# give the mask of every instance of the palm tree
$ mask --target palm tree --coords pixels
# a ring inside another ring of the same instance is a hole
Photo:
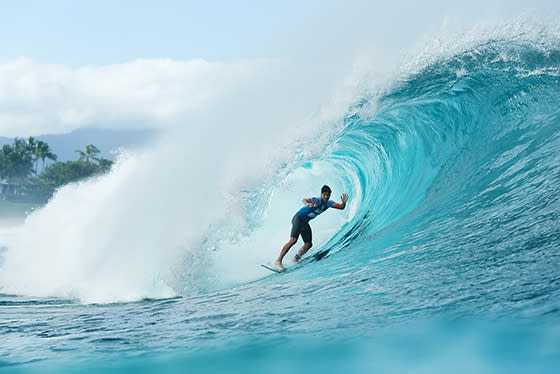
[[[36,142],[34,137],[29,137],[25,142],[25,146],[27,150],[31,155],[34,166],[33,170],[35,175],[37,175],[38,161],[39,157],[39,153],[38,144],[40,141]]]
[[[9,153],[9,158],[11,166],[11,178],[18,179],[22,181],[30,174],[32,170],[33,160],[33,156],[28,143],[24,140],[19,138],[15,138],[14,145]]]
[[[0,177],[5,179],[12,184],[12,193],[16,194],[16,185],[22,185],[27,177],[33,172],[33,158],[28,146],[27,142],[22,139],[15,138],[13,146],[5,145],[0,150]]]
[[[36,147],[38,151],[37,154],[38,159],[42,159],[42,172],[44,171],[45,167],[45,160],[48,159],[55,161],[57,160],[57,156],[51,152],[50,148],[48,144],[44,142],[39,140]]]
[[[97,161],[100,160],[94,156],[97,156],[100,152],[100,150],[93,145],[92,144],[88,144],[85,151],[86,152],[79,150],[74,151],[77,152],[80,156],[80,160],[86,160],[86,163],[89,163],[90,158]]]

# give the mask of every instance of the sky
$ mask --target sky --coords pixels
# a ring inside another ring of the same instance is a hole
[[[512,18],[527,12],[552,22],[560,15],[560,4],[555,1],[423,1],[276,1],[127,1],[27,1],[0,1],[0,136],[20,136],[70,132],[78,128],[101,126],[125,129],[165,126],[186,119],[183,103],[197,103],[215,94],[221,86],[214,77],[233,77],[229,85],[263,77],[251,73],[266,61],[289,61],[294,76],[309,76],[315,83],[349,70],[356,56],[367,55],[383,70],[397,62],[402,52],[442,31]],[[279,73],[276,67],[270,67],[270,72]],[[319,83],[317,93],[326,88]]]
[[[245,0],[233,1],[148,1],[136,0],[106,1],[30,0],[14,1],[0,0],[0,57],[4,59],[26,57],[42,63],[64,64],[75,68],[86,65],[101,65],[121,63],[141,58],[167,58],[178,60],[201,58],[211,61],[227,61],[240,58],[275,57],[292,52],[289,44],[297,44],[297,40],[310,49],[323,48],[334,41],[365,40],[376,34],[393,41],[405,38],[416,38],[422,34],[437,31],[444,20],[468,25],[476,21],[509,17],[527,10],[536,10],[539,14],[553,17],[560,7],[555,1],[406,1],[268,1]]]

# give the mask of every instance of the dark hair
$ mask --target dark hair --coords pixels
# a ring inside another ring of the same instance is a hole
[[[321,193],[327,192],[330,193],[332,192],[330,187],[326,185],[324,185],[321,190]]]

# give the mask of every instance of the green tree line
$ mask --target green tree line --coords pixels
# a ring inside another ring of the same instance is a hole
[[[51,197],[57,187],[93,176],[109,172],[114,162],[104,158],[99,158],[100,150],[92,144],[88,144],[84,150],[76,150],[79,156],[79,160],[63,162],[57,162],[57,157],[46,142],[30,137],[27,139],[15,138],[13,144],[6,144],[0,150],[0,198],[15,201],[45,201]],[[47,166],[47,160],[54,162]]]

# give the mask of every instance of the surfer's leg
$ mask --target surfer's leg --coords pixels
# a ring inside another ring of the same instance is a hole
[[[284,257],[290,249],[294,246],[298,239],[297,237],[290,237],[289,241],[284,245],[278,258],[274,263],[275,265],[279,267],[283,267],[282,262],[282,261]]]
[[[299,261],[298,257],[300,258],[312,247],[312,243],[310,242],[306,242],[300,249],[297,254],[297,258],[296,256],[294,260]]]
[[[277,267],[283,267],[282,262],[284,257],[291,248],[297,241],[301,231],[301,225],[302,221],[296,213],[292,219],[292,226],[289,240],[283,247],[278,258],[274,263]]]
[[[303,225],[301,234],[304,241],[304,244],[300,249],[297,254],[295,258],[294,257],[295,262],[299,261],[302,256],[312,247],[312,232],[309,223],[305,223],[305,225]]]
[[[277,267],[284,268],[282,261],[288,252],[296,243],[301,233],[303,236],[303,231],[305,231],[305,224],[309,228],[309,224],[303,221],[300,216],[299,217],[296,213],[292,219],[292,229],[290,232],[290,239],[284,246],[280,252],[280,256],[278,258],[274,263]]]

